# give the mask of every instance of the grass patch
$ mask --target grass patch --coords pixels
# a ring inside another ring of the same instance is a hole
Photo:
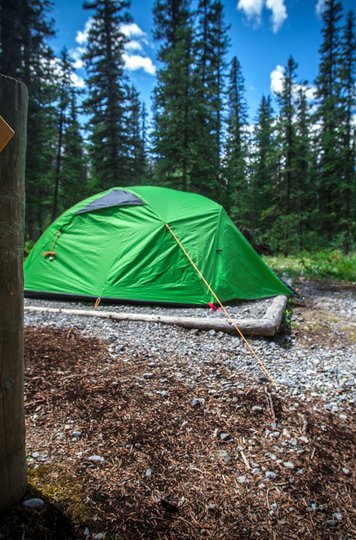
[[[290,277],[295,278],[303,276],[308,278],[319,279],[327,279],[341,281],[356,282],[356,252],[345,256],[340,250],[325,250],[312,253],[304,252],[286,257],[282,255],[274,256],[264,256],[263,258],[268,265],[279,275],[286,274]]]
[[[349,326],[344,326],[340,328],[347,336],[352,343],[356,343],[356,331],[355,327]]]

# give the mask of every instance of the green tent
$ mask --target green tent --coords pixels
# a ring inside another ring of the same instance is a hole
[[[25,263],[25,295],[44,297],[50,295],[83,297],[144,302],[204,305],[215,300],[189,259],[188,254],[222,302],[237,299],[257,299],[282,294],[290,294],[289,290],[266,265],[229,218],[222,206],[203,196],[160,187],[139,186],[126,188],[116,187],[83,200],[62,214],[45,232],[36,243]]]

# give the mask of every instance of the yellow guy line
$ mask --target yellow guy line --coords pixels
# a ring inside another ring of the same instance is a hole
[[[244,335],[236,323],[218,297],[199,269],[186,250],[171,228],[169,224],[165,224],[167,228],[179,246],[200,277],[223,311],[227,320],[236,330],[249,349],[252,354],[256,360],[261,370],[272,383],[275,386],[277,386],[276,382],[265,365]]]

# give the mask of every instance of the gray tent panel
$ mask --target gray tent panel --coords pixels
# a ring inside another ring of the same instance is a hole
[[[103,196],[96,199],[90,203],[86,206],[77,211],[76,214],[85,213],[102,209],[109,207],[127,205],[144,205],[143,201],[132,193],[124,190],[120,190],[114,189],[109,193]]]

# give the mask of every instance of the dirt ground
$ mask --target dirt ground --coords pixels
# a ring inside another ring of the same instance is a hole
[[[335,348],[356,342],[356,321],[342,312],[330,309],[330,297],[339,297],[339,301],[344,295],[356,295],[356,285],[352,283],[342,283],[330,281],[318,280],[310,281],[306,280],[299,283],[298,290],[302,296],[303,301],[299,303],[297,299],[293,307],[294,318],[299,321],[297,327],[290,328],[297,340],[304,345],[320,345]]]
[[[29,483],[26,498],[39,497],[46,502],[40,509],[29,509],[19,505],[0,517],[0,538],[8,540],[93,539],[167,539],[338,539],[347,540],[356,537],[356,525],[353,501],[353,474],[355,462],[355,421],[351,412],[343,418],[323,409],[317,399],[307,400],[292,398],[264,384],[252,384],[247,380],[243,390],[226,392],[217,381],[215,392],[207,391],[203,384],[191,388],[175,378],[168,361],[161,367],[159,377],[153,376],[149,358],[123,352],[119,358],[112,356],[106,343],[85,337],[70,329],[26,328],[26,399],[28,474]],[[301,340],[323,338],[331,333],[323,327],[311,334],[308,327],[315,318],[315,305],[298,308],[304,317],[297,331]],[[217,380],[232,376],[217,366]],[[162,379],[170,392],[162,393]]]

